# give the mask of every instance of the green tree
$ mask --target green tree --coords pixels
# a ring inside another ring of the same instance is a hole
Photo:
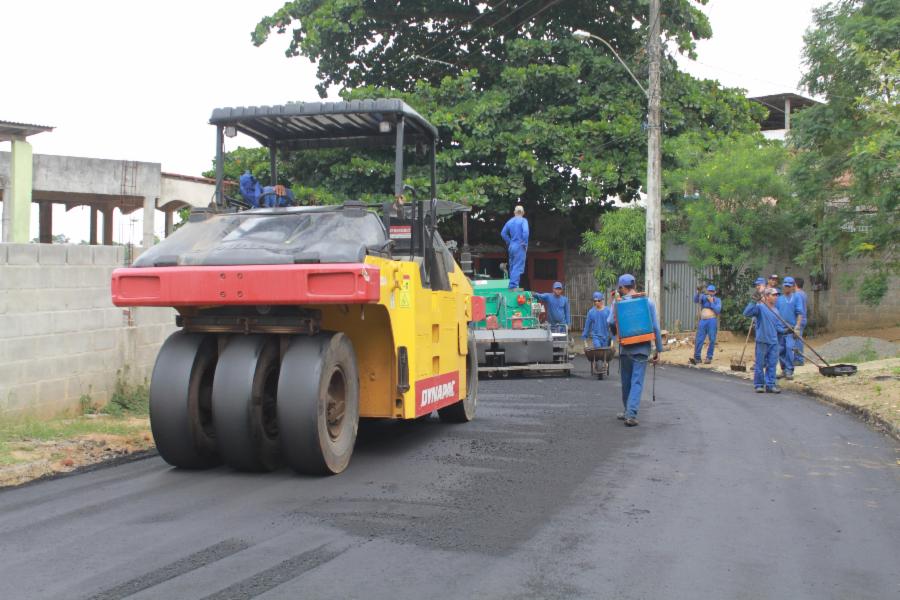
[[[581,251],[597,258],[599,263],[595,271],[595,275],[599,288],[605,290],[614,288],[619,276],[624,273],[636,274],[637,280],[642,280],[644,271],[646,227],[646,212],[643,208],[627,207],[607,212],[602,216],[599,231],[587,231],[582,234]]]
[[[690,265],[699,273],[710,266],[714,271],[714,281],[724,302],[720,323],[725,329],[741,328],[747,324],[741,314],[752,281],[761,267],[773,256],[793,252],[790,215],[783,205],[791,199],[789,182],[783,171],[789,158],[781,142],[768,142],[758,134],[727,137],[711,145],[707,151],[698,152],[689,139],[681,139],[681,166],[666,174],[666,184],[671,189],[688,191],[688,199],[682,200],[680,214],[668,223],[676,230],[676,237],[688,247]]]
[[[254,43],[262,44],[272,32],[291,32],[287,55],[303,54],[317,63],[322,95],[329,85],[343,86],[345,98],[402,97],[438,127],[440,197],[485,207],[472,218],[473,237],[495,236],[514,205],[523,202],[530,217],[543,224],[558,223],[552,228],[537,228],[536,238],[561,240],[579,233],[617,198],[628,202],[638,197],[646,171],[645,97],[605,46],[572,38],[573,31],[581,28],[610,41],[639,75],[646,71],[647,4],[640,0],[617,2],[614,7],[587,0],[536,2],[521,0],[489,5],[471,0],[407,0],[389,5],[363,0],[294,0],[260,23],[253,35]],[[718,132],[755,130],[754,109],[740,90],[723,89],[715,82],[697,80],[679,71],[672,56],[667,56],[664,72],[665,98],[663,108],[668,136],[703,129]],[[342,197],[391,193],[390,157],[378,153],[352,158],[345,152],[302,153],[290,173],[312,187],[326,186]],[[705,2],[668,1],[662,27],[670,49],[690,54],[695,40],[710,36],[709,22],[697,6]],[[412,171],[407,179],[415,187],[423,187],[425,171]],[[565,221],[552,220],[562,212]]]
[[[806,33],[804,54],[807,70],[802,80],[811,93],[825,98],[825,103],[806,109],[795,118],[790,140],[799,152],[792,174],[798,197],[796,219],[805,243],[797,259],[819,277],[823,274],[824,257],[830,250],[845,258],[866,257],[872,259],[859,288],[860,299],[868,305],[878,305],[888,288],[887,279],[900,273],[897,214],[900,197],[900,53],[896,40],[900,39],[900,14],[896,0],[840,0],[815,10],[813,27]]]

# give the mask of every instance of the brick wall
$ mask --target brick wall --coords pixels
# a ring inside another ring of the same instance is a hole
[[[132,383],[139,383],[149,376],[160,344],[174,328],[174,310],[166,308],[146,308],[124,309],[113,306],[110,299],[110,277],[112,270],[124,262],[124,247],[44,244],[0,244],[0,415],[18,414],[51,415],[79,409],[82,395],[89,395],[93,403],[107,402],[120,372]]]

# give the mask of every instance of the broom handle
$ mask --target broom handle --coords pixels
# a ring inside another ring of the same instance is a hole
[[[743,364],[746,348],[749,342],[749,338],[755,323],[755,316],[751,321],[750,327],[748,328],[748,332],[739,362],[739,364]]]
[[[783,323],[788,329],[791,333],[795,333],[794,327],[787,322],[778,312],[772,309],[767,305],[763,303],[763,305]],[[826,366],[830,366],[826,359],[825,359],[800,336],[798,338],[802,344],[814,353]]]

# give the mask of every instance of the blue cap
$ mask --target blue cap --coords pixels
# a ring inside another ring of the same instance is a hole
[[[758,277],[755,281],[754,285],[764,285],[767,283],[766,279],[762,277]]]
[[[604,297],[602,293],[598,291],[595,291],[592,296],[592,299],[595,301],[600,300],[604,300]]]
[[[619,277],[618,282],[618,287],[631,287],[635,286],[635,279],[633,275],[629,274],[624,274]]]
[[[553,289],[559,289],[563,288],[563,284],[561,282],[557,281],[553,284]]]
[[[714,285],[710,284],[706,288],[708,292],[715,292],[716,290],[716,289]]]
[[[788,276],[783,279],[783,286],[794,286],[795,284],[795,279],[792,277]]]

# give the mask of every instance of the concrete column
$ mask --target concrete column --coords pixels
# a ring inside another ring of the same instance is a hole
[[[143,205],[143,248],[146,249],[151,247],[154,243],[155,207],[155,197],[145,197]]]
[[[113,245],[113,207],[103,208],[103,213],[104,217],[103,222],[103,245]]]
[[[94,206],[90,206],[90,238],[89,243],[92,245],[97,245],[98,241],[98,229],[97,225],[98,215],[98,209]]]
[[[785,98],[784,109],[784,126],[785,130],[789,132],[791,127],[790,121],[791,113],[791,102],[790,98]]]
[[[165,238],[172,234],[173,228],[173,210],[169,209],[165,211]]]
[[[12,139],[11,144],[11,153],[9,187],[4,195],[2,242],[19,243],[28,243],[30,239],[30,217],[32,190],[32,178],[33,158],[31,145],[24,139]]]
[[[46,244],[52,243],[52,214],[53,204],[50,202],[39,202],[39,243]]]

